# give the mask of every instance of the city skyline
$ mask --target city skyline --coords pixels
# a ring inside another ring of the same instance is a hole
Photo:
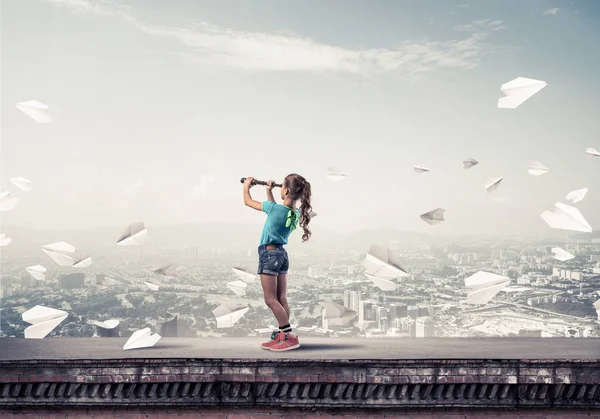
[[[600,174],[600,158],[586,159],[586,147],[600,148],[598,111],[600,98],[595,88],[600,59],[589,53],[600,39],[598,5],[589,1],[534,1],[514,7],[510,4],[432,1],[419,3],[379,1],[370,7],[358,2],[293,5],[264,1],[230,10],[229,3],[174,1],[170,4],[81,0],[28,0],[2,3],[1,186],[22,200],[14,210],[2,213],[2,227],[22,226],[42,230],[80,230],[145,221],[147,228],[170,225],[238,222],[257,225],[257,237],[265,216],[243,207],[240,176],[280,180],[289,172],[302,173],[313,185],[314,231],[354,232],[365,229],[390,229],[440,235],[508,234],[555,235],[539,215],[573,190],[590,187],[586,198],[576,205],[593,227],[600,225],[600,196],[593,182]],[[501,84],[520,76],[546,81],[548,86],[516,109],[496,109]],[[52,124],[37,124],[14,106],[18,102],[36,99],[51,107]],[[446,221],[431,227],[418,217],[436,208],[444,208]],[[535,178],[527,173],[528,162],[539,159],[551,172]],[[8,180],[21,175],[33,182],[32,192],[17,191]],[[350,176],[341,182],[329,182],[325,174],[330,166],[339,167]],[[497,176],[505,177],[497,192],[485,192],[486,179]],[[467,171],[462,168],[462,160],[473,157],[481,163]],[[251,189],[254,199],[265,199],[263,187]],[[432,170],[418,175],[411,169],[421,163]],[[139,191],[126,195],[123,190],[141,180]],[[202,186],[210,174],[215,179]]]

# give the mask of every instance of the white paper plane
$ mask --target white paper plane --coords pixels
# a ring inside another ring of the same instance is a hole
[[[238,305],[234,306],[230,306],[223,304],[216,308],[212,311],[215,316],[217,324],[217,328],[225,328],[232,327],[236,323],[249,311],[249,307],[245,306]]]
[[[586,153],[591,157],[596,157],[600,156],[600,151],[596,150],[595,148],[589,147],[586,149]]]
[[[62,322],[68,317],[68,313],[64,311],[38,305],[22,313],[22,320],[33,325],[26,328],[24,332],[26,339],[42,339],[46,336]]]
[[[75,247],[74,247],[68,243],[62,241],[43,246],[41,250],[53,260],[57,265],[62,266],[73,266],[74,260],[69,254],[75,253]]]
[[[465,169],[469,169],[479,163],[478,161],[472,158],[469,158],[463,161],[463,168]]]
[[[122,192],[126,195],[131,195],[135,193],[142,187],[143,187],[143,180],[140,180],[135,183],[131,185],[130,185]]]
[[[144,225],[144,222],[136,222],[131,224],[130,224],[118,240],[116,245],[123,246],[140,245],[144,243],[147,237],[147,230]]]
[[[404,268],[400,265],[399,261],[390,248],[377,245],[371,245],[368,253],[362,263],[368,273],[371,275],[386,279],[391,279],[408,276],[408,274]]]
[[[357,312],[341,305],[332,301],[328,301],[321,304],[322,310],[324,313],[322,312],[323,319],[340,319],[342,324],[345,324],[358,316]]]
[[[143,348],[152,347],[162,338],[158,333],[152,334],[150,328],[144,328],[133,333],[123,347],[123,350],[127,350]]]
[[[144,281],[144,283],[147,287],[149,290],[154,291],[158,291],[160,286],[147,281]]]
[[[72,267],[75,268],[86,268],[90,266],[93,262],[91,256],[87,255],[82,255],[78,260],[73,263]]]
[[[47,270],[44,266],[40,265],[33,265],[35,266],[30,266],[26,268],[26,270],[34,279],[43,281],[44,279],[45,281],[45,274]]]
[[[14,209],[15,207],[20,201],[18,198],[11,196],[10,192],[6,191],[1,193],[0,194],[0,212],[9,211]]]
[[[415,165],[413,168],[413,170],[417,173],[423,173],[428,172],[431,170],[429,169],[423,165]]]
[[[92,323],[97,326],[104,329],[113,329],[119,325],[120,321],[116,319],[109,319],[111,320],[101,321],[93,321]]]
[[[177,276],[177,272],[178,268],[176,264],[170,264],[153,271],[156,274],[164,276]]]
[[[366,272],[362,273],[377,287],[381,290],[384,291],[393,291],[397,289],[398,285],[393,282],[390,280],[373,275]]]
[[[48,106],[36,100],[30,100],[32,101],[21,102],[15,105],[17,108],[30,117],[38,123],[51,123],[51,118]]]
[[[311,219],[317,216],[317,213],[313,211],[312,210],[309,214],[309,218]]]
[[[486,304],[503,289],[510,284],[511,279],[505,276],[483,271],[478,271],[478,272],[465,279],[465,286],[471,290],[467,297],[466,304]]]
[[[12,242],[12,238],[7,236],[5,233],[0,233],[0,247],[3,247],[8,245]]]
[[[444,221],[445,221],[444,216],[444,214],[446,210],[442,208],[438,208],[423,214],[419,217],[424,221],[426,222],[430,225],[433,225],[438,224]]]
[[[545,174],[549,171],[549,168],[548,168],[538,161],[533,161],[529,163],[529,168],[528,173],[534,176],[539,176]]]
[[[254,284],[259,281],[258,280],[258,275],[240,267],[233,267],[232,269],[235,274],[244,282],[248,284]]]
[[[565,250],[559,247],[555,247],[550,250],[554,253],[554,259],[561,261],[567,261],[573,259],[575,256],[571,254]]]
[[[514,109],[516,108],[541,90],[548,84],[543,81],[520,77],[515,79],[502,85],[501,90],[506,96],[498,100],[498,108],[510,109]]]
[[[333,181],[340,181],[345,179],[350,176],[346,174],[340,169],[336,167],[328,167],[327,170],[327,176],[328,180]]]
[[[31,185],[31,181],[25,178],[21,177],[10,178],[10,182],[22,191],[26,192],[30,192],[32,189]]]
[[[576,231],[590,233],[592,233],[592,228],[577,208],[558,202],[555,205],[554,212],[544,211],[540,216],[551,228],[556,229]]]
[[[588,191],[588,188],[584,188],[582,189],[576,190],[569,192],[567,196],[566,195],[566,200],[568,200],[572,202],[572,203],[576,203],[582,201],[585,197]]]
[[[495,177],[497,178],[492,178],[488,179],[487,184],[486,182],[485,189],[486,189],[488,193],[494,192],[498,188],[500,184],[503,180],[503,177]]]
[[[236,281],[230,282],[226,284],[227,287],[238,296],[245,296],[246,292],[247,284],[242,281],[238,280]]]

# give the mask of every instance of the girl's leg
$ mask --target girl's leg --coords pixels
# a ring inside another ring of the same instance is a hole
[[[277,277],[272,275],[260,274],[261,282],[263,289],[265,302],[272,311],[276,318],[280,327],[289,324],[289,317],[286,310],[278,300],[277,289],[278,282]]]
[[[277,278],[277,299],[282,306],[285,310],[289,320],[290,316],[290,309],[288,303],[286,291],[287,289],[287,274],[280,274]]]

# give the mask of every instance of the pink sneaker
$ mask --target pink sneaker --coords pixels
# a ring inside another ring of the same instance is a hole
[[[281,340],[285,339],[285,335],[283,332],[275,331],[274,331],[271,336],[271,340],[262,344],[261,347],[263,349],[270,350],[270,347],[275,344]]]
[[[300,346],[299,340],[296,334],[291,332],[287,333],[280,332],[279,335],[284,334],[284,338],[279,340],[276,342],[270,345],[268,349],[272,351],[278,352],[287,351],[299,348]]]

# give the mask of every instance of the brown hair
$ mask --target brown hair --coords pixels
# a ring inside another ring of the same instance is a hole
[[[305,178],[298,174],[292,173],[285,177],[282,187],[289,188],[290,198],[295,201],[299,199],[301,200],[299,225],[301,226],[304,231],[302,238],[303,242],[306,242],[310,237],[312,233],[308,228],[308,225],[310,221],[310,214],[312,210],[311,203],[311,185]]]

